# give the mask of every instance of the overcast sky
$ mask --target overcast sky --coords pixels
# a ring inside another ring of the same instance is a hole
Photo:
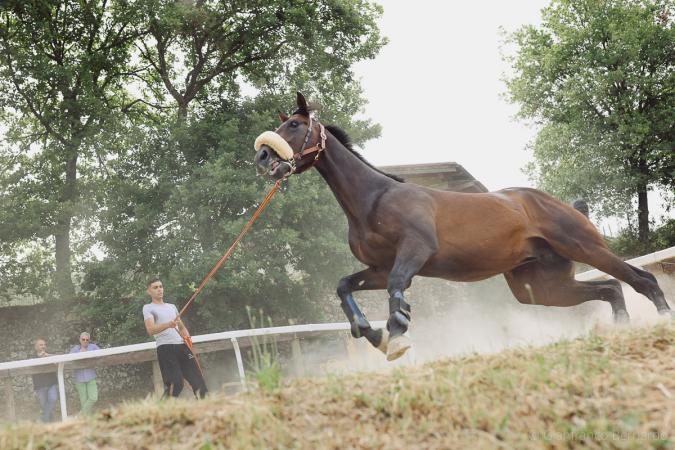
[[[479,2],[468,2],[379,0],[385,11],[379,24],[382,32],[390,41],[375,59],[357,64],[355,68],[368,100],[364,116],[382,125],[382,137],[366,143],[362,153],[374,165],[414,164],[452,161],[459,163],[490,190],[516,186],[536,187],[521,170],[533,157],[526,147],[536,134],[536,128],[514,118],[517,108],[502,97],[506,90],[503,78],[511,68],[501,59],[500,48],[503,44],[500,26],[510,33],[526,24],[541,25],[541,10],[550,4],[550,0],[486,0]],[[667,200],[660,193],[650,191],[650,216],[658,221],[664,215],[672,217],[675,212],[667,214],[663,208]],[[626,225],[622,218],[604,221],[615,230]]]
[[[453,161],[462,165],[490,190],[513,186],[532,186],[521,169],[532,156],[524,149],[537,131],[512,118],[518,109],[499,96],[506,90],[501,78],[508,66],[501,61],[499,26],[511,32],[523,25],[540,23],[540,10],[550,2],[541,0],[524,0],[465,2],[379,0],[385,11],[379,27],[390,40],[376,59],[358,64],[356,68],[369,103],[364,114],[383,126],[381,138],[366,143],[363,153],[368,160],[377,165],[424,163]]]

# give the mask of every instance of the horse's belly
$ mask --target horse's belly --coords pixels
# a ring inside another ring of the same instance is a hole
[[[471,269],[462,267],[432,267],[425,266],[417,275],[428,277],[445,279],[450,281],[463,282],[478,281],[489,278],[503,272],[496,272],[492,270],[488,270],[476,268]]]
[[[491,277],[508,271],[517,265],[518,258],[503,258],[497,259],[493,257],[489,260],[480,258],[469,258],[465,259],[456,256],[446,257],[441,257],[437,256],[430,259],[422,268],[418,274],[422,276],[440,278],[452,281],[477,281]]]

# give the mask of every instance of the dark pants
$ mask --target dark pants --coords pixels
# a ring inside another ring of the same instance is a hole
[[[164,396],[169,396],[178,397],[182,391],[183,387],[183,379],[187,380],[192,387],[194,394],[202,399],[206,395],[207,390],[202,373],[193,354],[185,344],[164,344],[157,347],[158,360],[163,381],[165,388]]]

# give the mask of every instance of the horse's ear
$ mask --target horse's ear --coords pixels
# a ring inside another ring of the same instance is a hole
[[[283,113],[282,112],[278,112],[278,116],[282,124],[283,123],[287,121],[289,117]]]
[[[308,112],[308,109],[307,102],[303,94],[298,91],[297,94],[297,105],[299,110],[303,111]]]

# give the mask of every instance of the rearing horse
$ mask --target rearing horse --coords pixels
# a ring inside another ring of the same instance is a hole
[[[462,193],[442,191],[407,183],[372,166],[353,150],[345,132],[334,126],[325,126],[313,120],[305,98],[298,92],[296,111],[289,117],[280,114],[282,123],[275,132],[265,132],[256,141],[255,162],[259,171],[277,179],[315,167],[330,187],[348,219],[350,248],[355,257],[369,268],[340,279],[337,289],[342,308],[351,324],[351,333],[356,338],[363,336],[391,360],[399,358],[410,346],[406,333],[411,317],[411,310],[403,295],[415,275],[458,281],[477,281],[502,273],[516,299],[521,303],[554,306],[572,306],[591,300],[604,300],[611,305],[615,322],[627,322],[629,318],[619,280],[624,281],[652,301],[661,314],[672,314],[654,275],[627,264],[610,252],[597,230],[582,213],[538,190],[526,188],[512,188],[490,193]],[[352,296],[354,291],[384,289],[389,293],[389,317],[386,330],[373,330]],[[573,260],[588,264],[616,278],[604,281],[578,281],[574,279]]]

